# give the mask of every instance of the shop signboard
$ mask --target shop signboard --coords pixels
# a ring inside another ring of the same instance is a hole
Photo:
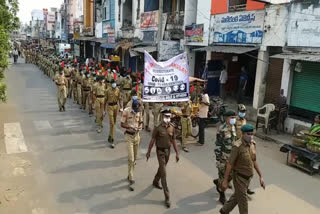
[[[158,18],[159,14],[158,11],[151,11],[149,12],[145,12],[141,14],[140,23],[140,27],[141,31],[145,31],[146,30],[148,31],[157,30],[158,26]]]
[[[265,13],[263,9],[258,11],[248,11],[229,13],[225,14],[213,15],[211,18],[211,28],[212,30],[210,36],[210,40],[214,43],[244,44],[261,44],[263,36],[263,29],[264,17]]]
[[[182,51],[180,49],[180,42],[178,41],[160,41],[159,52],[159,59],[160,61],[164,61],[169,59],[182,53]]]
[[[193,42],[198,43],[202,43],[203,41],[204,24],[193,24],[185,27],[185,35],[186,43],[190,43]]]
[[[187,53],[183,53],[168,60],[164,62],[157,62],[149,53],[145,51],[144,53],[145,57],[145,68],[144,72],[145,74],[143,90],[143,102],[183,102],[189,100],[189,71]]]

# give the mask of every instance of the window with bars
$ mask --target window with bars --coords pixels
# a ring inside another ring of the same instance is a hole
[[[239,11],[243,11],[247,9],[246,8],[247,0],[229,0],[229,12]]]

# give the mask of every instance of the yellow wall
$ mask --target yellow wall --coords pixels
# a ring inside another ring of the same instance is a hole
[[[83,0],[84,2],[84,8],[83,6],[84,10],[84,27],[93,27],[93,0]]]

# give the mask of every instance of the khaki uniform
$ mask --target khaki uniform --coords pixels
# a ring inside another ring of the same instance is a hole
[[[154,184],[158,184],[161,179],[161,182],[165,197],[166,201],[170,199],[168,185],[167,186],[166,173],[166,166],[169,160],[170,154],[171,143],[176,139],[174,127],[170,125],[164,124],[166,123],[161,123],[160,125],[153,130],[152,138],[155,139],[156,148],[156,152],[159,165],[159,167],[156,175],[153,182]]]
[[[77,81],[76,77],[78,73],[76,69],[73,69],[71,73],[72,83],[72,93],[74,101],[77,101],[78,100],[77,95]]]
[[[67,84],[66,88],[67,86],[67,91],[68,97],[71,97],[71,70],[67,68],[65,68],[64,71],[65,76],[67,80]]]
[[[93,105],[94,97],[93,99],[94,95],[93,96],[94,85],[95,83],[93,77],[91,76],[90,75],[89,82],[90,91],[88,99],[89,110],[89,114],[93,114]]]
[[[102,84],[98,83],[94,90],[94,94],[96,98],[95,101],[96,119],[96,121],[100,129],[102,127],[103,117],[104,110],[105,106],[105,93],[106,93],[105,89],[105,85],[103,82]]]
[[[132,88],[132,81],[130,77],[127,77],[123,79],[123,83],[122,96],[123,106],[126,106],[129,101],[130,101],[129,98],[130,100],[130,95]]]
[[[60,111],[64,106],[66,102],[66,96],[67,98],[66,89],[66,82],[67,82],[64,76],[65,75],[62,75],[58,74],[55,79],[55,80],[57,87],[57,98]]]
[[[108,72],[107,76],[106,77],[106,83],[107,81],[106,85],[107,89],[110,88],[111,88],[111,81],[114,80],[114,73],[112,72]]]
[[[77,88],[77,103],[81,105],[82,101],[82,87],[81,89],[82,85],[81,87],[82,81],[82,76],[79,71],[76,76]]]
[[[112,142],[114,139],[114,133],[117,116],[118,110],[118,106],[120,99],[120,92],[119,88],[115,87],[117,88],[108,88],[106,92],[106,96],[107,110],[108,111],[110,128],[109,133],[109,138]]]
[[[141,112],[133,113],[132,109],[133,108],[129,107],[124,110],[124,111],[122,115],[121,122],[122,123],[126,124],[130,127],[139,131],[134,132],[126,131],[125,134],[125,139],[127,143],[128,157],[128,177],[130,181],[135,180],[133,179],[133,175],[135,164],[136,159],[137,161],[138,150],[139,152],[140,136],[139,132],[142,128],[142,124],[143,120]]]
[[[242,117],[237,116],[236,121],[236,131],[237,137],[239,140],[242,136],[242,134],[241,127],[247,123],[247,120],[244,118],[240,118]]]
[[[225,213],[230,213],[234,208],[234,207],[238,205],[239,211],[240,214],[248,214],[248,204],[247,191],[252,177],[254,173],[254,161],[256,161],[255,142],[253,142],[250,144],[247,143],[241,138],[234,143],[229,161],[230,165],[232,166],[233,172],[234,194],[230,198],[224,205],[222,209]]]
[[[162,103],[155,103],[153,104],[153,108],[154,124],[154,128],[158,126],[160,123],[160,112],[163,105]]]
[[[84,78],[82,81],[82,93],[83,91],[82,100],[82,107],[85,111],[87,104],[87,102],[89,106],[89,97],[91,88],[90,85],[89,78]]]
[[[186,139],[187,137],[192,135],[191,125],[191,121],[192,105],[191,101],[186,102],[182,103],[181,108],[182,113],[181,117],[182,135],[182,139],[181,144],[182,148],[184,148],[186,143]]]

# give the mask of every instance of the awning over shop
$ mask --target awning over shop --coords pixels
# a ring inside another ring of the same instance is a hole
[[[114,49],[116,50],[114,51],[118,51],[119,48],[122,48],[123,50],[127,50],[131,48],[133,45],[134,47],[134,43],[130,41],[126,40],[123,40],[118,43],[117,44]]]
[[[107,38],[95,38],[92,40],[90,40],[98,43],[101,43],[102,44],[107,42]]]
[[[320,55],[318,55],[310,53],[282,53],[275,55],[269,57],[273,58],[288,59],[294,60],[307,61],[316,62],[320,62]]]
[[[100,45],[101,48],[110,49],[114,49],[115,48],[117,44],[115,43],[104,43]]]
[[[133,51],[137,52],[144,53],[144,51],[148,51],[146,52],[151,53],[157,51],[157,47],[153,46],[146,46],[144,47],[140,47],[132,48]]]
[[[76,39],[73,40],[84,41],[94,41],[92,40],[96,38],[94,37],[80,37]]]
[[[254,47],[236,46],[225,46],[217,45],[215,46],[209,46],[197,49],[194,50],[197,51],[209,51],[219,53],[228,53],[241,54],[245,53],[259,49],[259,47]]]

